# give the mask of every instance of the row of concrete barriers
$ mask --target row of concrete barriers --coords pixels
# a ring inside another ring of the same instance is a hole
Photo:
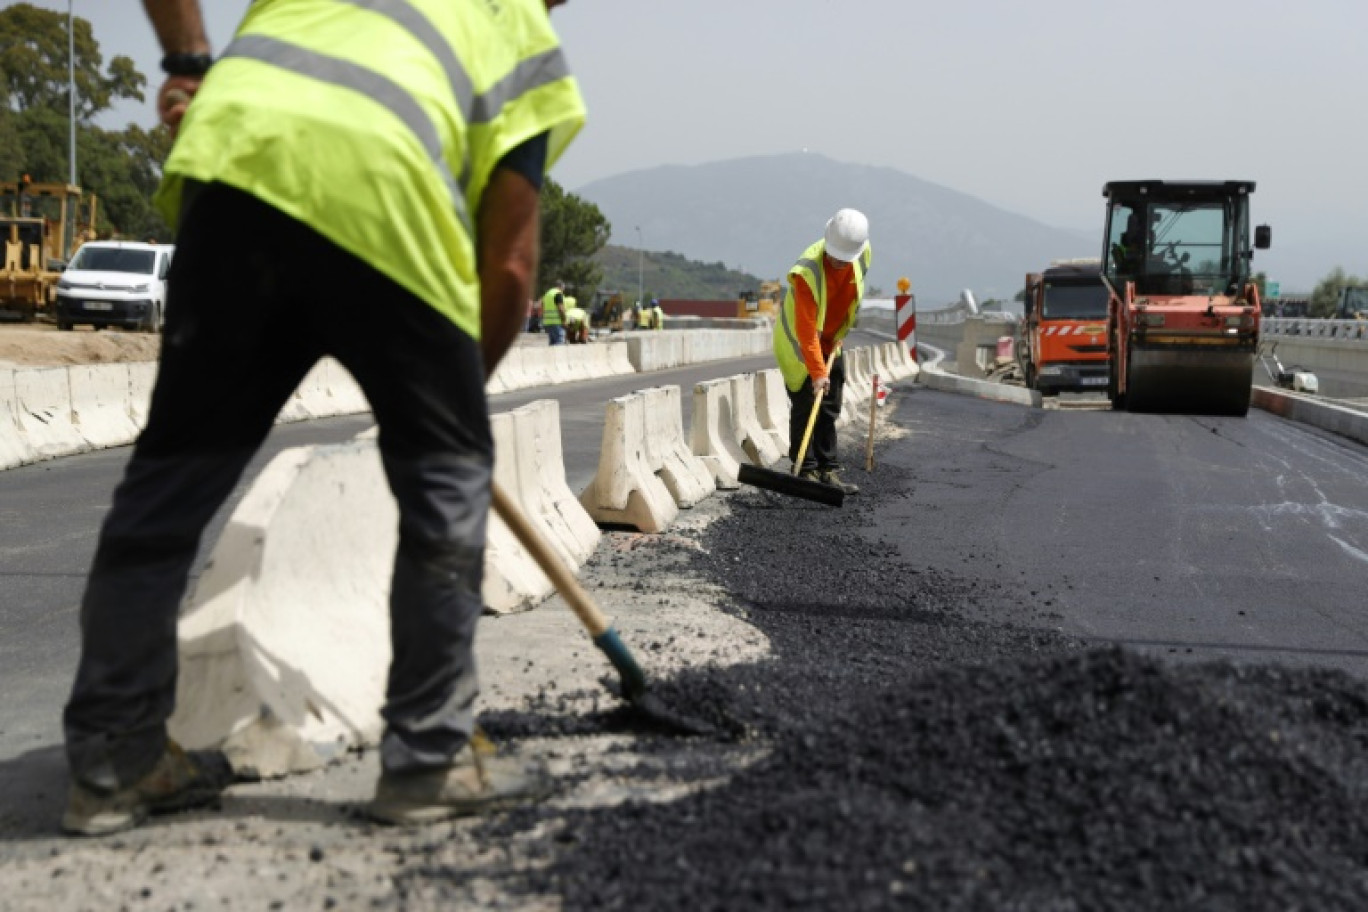
[[[132,443],[144,426],[156,371],[156,363],[140,362],[0,370],[0,470],[72,454]],[[771,349],[770,331],[758,322],[756,328],[744,330],[704,330],[625,334],[621,338],[584,346],[514,346],[486,386],[490,394],[574,381],[647,372],[675,366],[759,354]],[[331,359],[321,360],[284,405],[277,420],[287,422],[365,412],[369,405],[348,372]]]
[[[232,515],[185,607],[180,627],[180,679],[172,735],[188,747],[221,745],[239,771],[270,777],[314,768],[347,749],[377,742],[388,658],[388,586],[399,517],[385,483],[376,444],[369,434],[348,443],[284,450],[262,471]],[[694,389],[692,429],[685,437],[679,387],[648,388],[609,402],[598,470],[589,488],[577,495],[567,488],[562,456],[559,405],[544,399],[491,418],[496,446],[495,481],[510,494],[568,567],[577,568],[595,551],[604,524],[661,532],[685,509],[718,491],[737,487],[740,460],[772,465],[788,452],[788,400],[777,369],[700,383]],[[552,594],[553,585],[503,522],[491,515],[482,596],[488,612],[503,613],[531,608]],[[918,368],[898,342],[849,350],[843,423],[849,423],[876,394],[875,376],[887,381],[915,376]],[[678,357],[678,341],[663,356]]]

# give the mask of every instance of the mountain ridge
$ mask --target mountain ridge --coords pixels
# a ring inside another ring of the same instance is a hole
[[[907,275],[919,300],[929,304],[951,301],[966,287],[980,299],[1013,297],[1027,272],[1039,270],[1052,259],[1097,256],[1098,240],[1079,232],[1049,226],[964,193],[922,179],[891,167],[840,162],[817,153],[785,153],[739,158],[694,165],[664,165],[593,180],[573,192],[597,205],[613,225],[616,243],[639,243],[648,250],[673,251],[700,262],[719,261],[734,269],[766,277],[782,276],[806,246],[819,239],[826,221],[839,207],[857,208],[869,215],[874,258],[869,284],[891,294],[899,277]]]

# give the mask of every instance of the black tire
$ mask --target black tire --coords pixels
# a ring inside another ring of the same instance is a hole
[[[1033,366],[1027,364],[1024,369],[1025,387],[1032,390],[1037,389],[1037,379],[1036,372]]]
[[[73,323],[69,321],[61,319],[58,319],[56,324],[59,331],[72,331],[74,327]]]

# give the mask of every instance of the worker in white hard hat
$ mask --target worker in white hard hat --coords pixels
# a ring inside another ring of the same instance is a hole
[[[796,463],[809,418],[820,391],[822,399],[811,438],[798,471],[800,477],[836,486],[848,494],[858,494],[858,487],[841,479],[836,425],[842,405],[845,368],[841,342],[856,322],[871,258],[867,217],[855,209],[841,209],[827,222],[823,238],[808,247],[788,273],[788,288],[773,335],[774,352],[791,401],[789,461]]]

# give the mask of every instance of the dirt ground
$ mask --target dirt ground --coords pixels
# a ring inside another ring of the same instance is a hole
[[[161,335],[129,332],[117,329],[94,330],[84,327],[65,332],[59,331],[52,325],[40,323],[28,324],[0,323],[0,368],[57,366],[77,364],[157,361],[160,348]]]

